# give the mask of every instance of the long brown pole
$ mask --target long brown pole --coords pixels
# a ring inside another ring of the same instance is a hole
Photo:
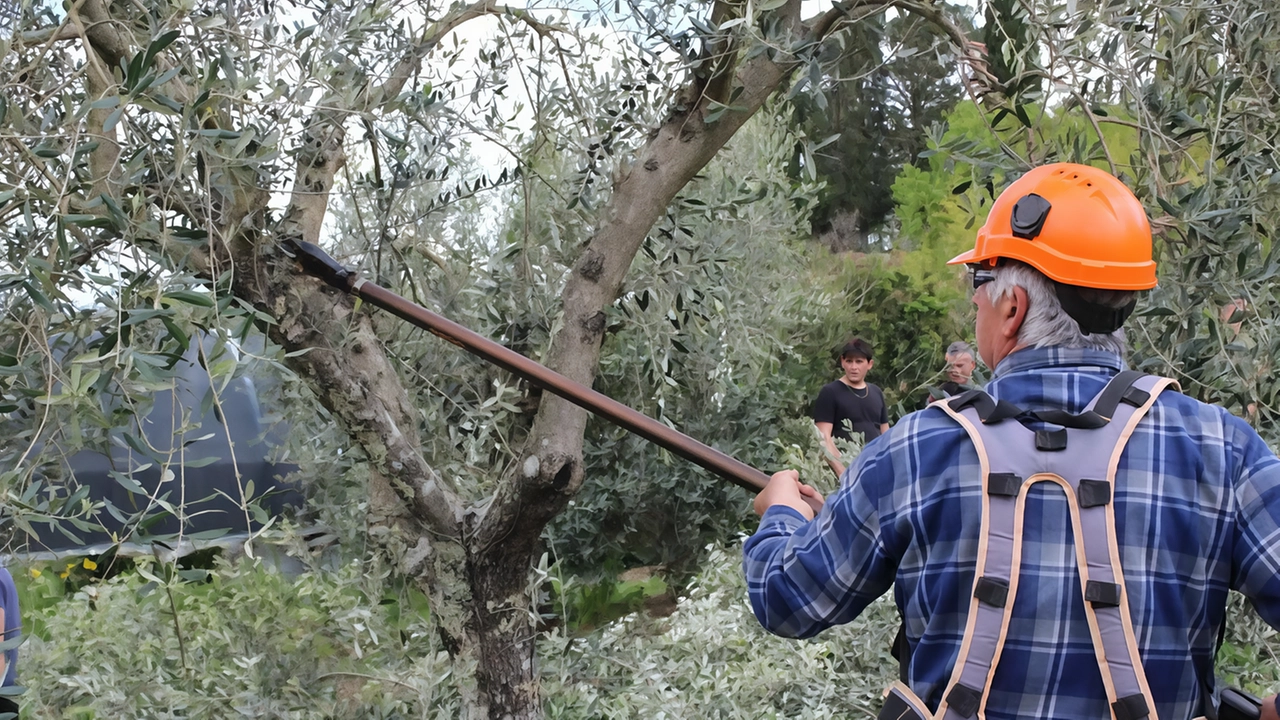
[[[752,492],[760,492],[770,479],[766,474],[600,393],[582,385],[534,361],[373,283],[363,280],[355,273],[339,264],[315,244],[295,241],[290,248],[307,272],[344,291],[353,294],[458,346],[504,369],[680,456]]]

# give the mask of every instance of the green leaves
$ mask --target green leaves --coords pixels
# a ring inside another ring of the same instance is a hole
[[[179,30],[169,30],[155,37],[144,52],[135,54],[127,63],[122,58],[122,66],[124,70],[124,79],[121,87],[127,94],[136,95],[154,86],[162,85],[177,75],[178,68],[173,68],[157,77],[153,67],[156,55],[182,35]]]
[[[114,129],[123,115],[127,105],[120,103],[107,117],[103,124],[102,128],[103,132],[109,133]],[[119,98],[112,98],[118,102]]]
[[[214,307],[214,302],[212,296],[206,293],[184,290],[171,290],[165,292],[162,296],[162,300],[170,300],[198,307],[210,308]]]

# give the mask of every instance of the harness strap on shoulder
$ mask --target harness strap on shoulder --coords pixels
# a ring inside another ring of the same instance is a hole
[[[969,407],[973,407],[983,424],[994,424],[1009,419],[1016,419],[1023,423],[1035,420],[1067,428],[1084,429],[1095,429],[1105,426],[1111,418],[1090,410],[1075,415],[1061,410],[1026,411],[1008,401],[996,400],[983,391],[975,389],[943,401],[952,409],[959,412]]]
[[[944,401],[948,406],[958,413],[968,407],[973,407],[982,423],[987,424],[997,423],[1007,419],[1016,418],[1024,414],[1021,408],[1005,401],[997,401],[981,389],[974,389]]]
[[[1107,424],[1114,415],[1119,403],[1123,402],[1135,408],[1142,407],[1151,396],[1148,392],[1136,387],[1135,383],[1146,375],[1138,371],[1124,370],[1115,376],[1084,412],[1075,414],[1060,410],[1024,411],[1011,403],[1002,400],[998,401],[980,389],[969,390],[945,401],[956,413],[973,406],[983,424],[993,424],[1006,419],[1030,417],[1043,422],[1075,429],[1097,429]]]
[[[1113,416],[1121,400],[1134,407],[1139,407],[1145,404],[1149,397],[1148,393],[1132,386],[1145,375],[1138,371],[1126,370],[1117,374],[1108,384],[1094,402],[1092,411],[1108,419]]]

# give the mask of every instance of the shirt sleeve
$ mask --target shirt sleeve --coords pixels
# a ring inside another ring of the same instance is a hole
[[[828,388],[824,386],[820,391],[814,403],[812,415],[814,422],[823,422],[837,424],[835,400]]]
[[[1242,420],[1229,415],[1227,427],[1229,446],[1239,453],[1235,490],[1238,507],[1233,557],[1234,575],[1232,587],[1250,599],[1261,617],[1274,628],[1280,629],[1280,462],[1254,430]]]
[[[879,424],[888,424],[889,421],[887,411],[887,404],[882,390],[877,386],[877,390],[880,400],[880,415]]]
[[[773,506],[762,517],[759,529],[744,545],[744,566],[752,609],[764,628],[783,637],[808,638],[829,627],[852,621],[862,610],[891,587],[897,566],[886,554],[881,536],[878,507],[892,485],[892,466],[887,449],[891,443],[882,440],[863,451],[851,480],[831,497],[814,521],[806,521],[801,514],[790,508]]]

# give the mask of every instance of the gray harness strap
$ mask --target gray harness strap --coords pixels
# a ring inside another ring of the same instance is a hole
[[[957,411],[943,401],[936,403],[966,429],[978,453],[984,486],[982,523],[973,593],[963,643],[943,700],[934,717],[951,720],[980,716],[1006,639],[1021,566],[1023,517],[1028,490],[1035,483],[1056,484],[1065,494],[1070,512],[1087,619],[1114,720],[1157,719],[1153,700],[1143,671],[1128,606],[1116,538],[1113,490],[1120,456],[1132,431],[1171,380],[1128,373],[1116,379],[1127,387],[1107,387],[1081,416],[1089,415],[1099,401],[1106,406],[1098,411],[1108,422],[1092,429],[1031,430],[1005,412],[980,413],[973,406]]]

